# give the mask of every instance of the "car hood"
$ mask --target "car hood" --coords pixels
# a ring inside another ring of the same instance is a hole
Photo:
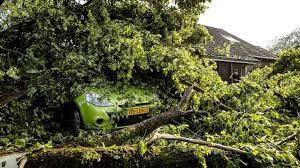
[[[91,93],[91,92],[95,93],[99,95],[105,99],[108,100],[116,106],[123,107],[123,106],[130,107],[140,105],[149,104],[158,101],[158,95],[152,90],[138,86],[129,86],[123,85],[125,86],[118,87],[112,86],[108,86],[104,88],[94,88],[96,87],[90,88],[86,88],[84,93],[83,93],[77,97],[85,97],[85,94]]]

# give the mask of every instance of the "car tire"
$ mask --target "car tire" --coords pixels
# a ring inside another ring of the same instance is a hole
[[[71,119],[71,123],[70,128],[71,126],[71,131],[75,133],[78,133],[81,126],[81,120],[79,112],[76,110],[72,112]]]
[[[81,116],[79,112],[79,110],[76,105],[77,104],[72,103],[68,103],[63,106],[61,116],[62,114],[62,129],[63,129],[69,132],[78,133],[82,125],[82,121]]]

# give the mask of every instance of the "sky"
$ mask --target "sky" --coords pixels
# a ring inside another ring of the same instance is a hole
[[[237,36],[251,43],[265,48],[271,44],[271,41],[278,37],[285,35],[291,32],[300,26],[300,0],[212,0],[212,3],[208,4],[209,8],[205,12],[200,18],[199,23],[205,25],[223,29],[228,32]]]

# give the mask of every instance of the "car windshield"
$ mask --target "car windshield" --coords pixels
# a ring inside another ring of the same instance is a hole
[[[87,93],[86,96],[86,101],[96,106],[100,106],[105,107],[113,106],[113,103],[102,97],[102,96],[92,92],[91,93]]]

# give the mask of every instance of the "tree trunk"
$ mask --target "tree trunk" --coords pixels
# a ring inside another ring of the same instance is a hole
[[[89,167],[93,168],[102,167],[108,168],[129,167],[129,168],[136,167],[146,167],[155,168],[159,167],[186,168],[198,168],[203,166],[199,165],[199,161],[198,157],[194,153],[195,149],[189,148],[183,150],[183,148],[178,146],[171,147],[155,146],[151,147],[142,155],[137,145],[122,145],[124,146],[102,147],[71,147],[57,148],[39,151],[38,151],[27,156],[27,162],[24,168],[63,168],[67,167],[78,168],[83,168]],[[215,156],[206,156],[209,162],[213,162],[219,164],[217,167],[226,165],[226,160],[219,155]],[[210,163],[206,164],[210,167]]]

